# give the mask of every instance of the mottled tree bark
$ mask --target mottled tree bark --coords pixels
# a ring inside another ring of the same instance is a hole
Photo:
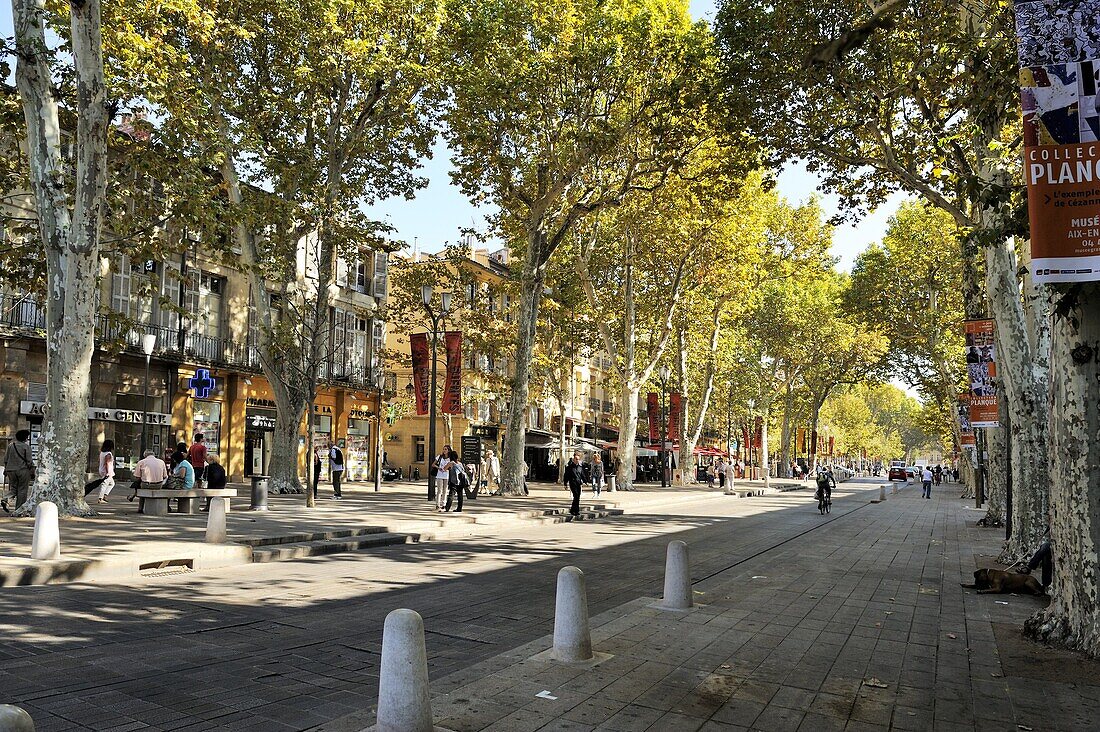
[[[61,131],[45,35],[46,10],[44,0],[12,0],[16,47],[16,84],[24,114],[31,185],[46,262],[47,368],[47,403],[37,474],[27,500],[16,513],[31,516],[40,501],[54,501],[62,515],[87,515],[91,512],[85,501],[83,490],[88,467],[88,411],[95,322],[101,227],[106,195],[108,111],[103,69],[100,1],[92,0],[70,3],[71,50],[76,91],[75,161],[63,161]],[[71,164],[73,181],[67,181]]]
[[[1092,283],[1065,287],[1053,310],[1051,351],[1050,470],[1051,537],[1054,563],[1054,577],[1051,604],[1024,624],[1027,633],[1038,640],[1064,645],[1100,658],[1100,474],[1095,467],[1100,464],[1100,284]]]

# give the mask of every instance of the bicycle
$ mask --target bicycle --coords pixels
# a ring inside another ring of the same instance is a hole
[[[831,492],[821,492],[818,497],[818,506],[820,514],[823,515],[827,514],[831,512]]]

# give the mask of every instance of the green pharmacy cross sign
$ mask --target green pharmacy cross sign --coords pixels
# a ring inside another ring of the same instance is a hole
[[[198,369],[193,377],[188,380],[188,386],[193,392],[195,398],[203,399],[209,397],[210,393],[216,386],[216,379],[212,377],[208,369]]]

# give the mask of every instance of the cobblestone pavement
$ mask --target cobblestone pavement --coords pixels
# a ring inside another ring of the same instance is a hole
[[[440,710],[460,722],[455,729],[636,729],[739,729],[726,723],[770,729],[871,729],[977,729],[1082,729],[1098,715],[1097,688],[1083,685],[1084,677],[1055,681],[1016,674],[996,645],[1037,606],[1032,598],[971,596],[956,584],[975,566],[974,546],[992,555],[996,537],[965,527],[976,516],[942,494],[930,503],[906,497],[871,506],[864,485],[844,484],[829,517],[819,517],[807,492],[675,506],[668,515],[629,515],[608,521],[513,529],[467,541],[409,545],[293,562],[230,568],[196,576],[141,580],[129,584],[15,588],[0,591],[5,632],[0,637],[0,685],[4,699],[28,708],[41,730],[295,730],[351,724],[375,703],[382,620],[395,607],[411,607],[425,616],[430,672],[441,694],[482,679],[497,682],[493,712],[464,716],[454,693]],[[530,686],[503,669],[519,660],[516,648],[540,641],[552,626],[554,574],[564,564],[577,564],[587,572],[591,612],[627,626],[600,638],[618,658],[603,670],[604,685],[588,680],[583,695],[560,696],[555,708],[531,708]],[[712,610],[683,616],[712,619],[691,633],[700,649],[685,657],[667,618],[628,624],[636,599],[659,592],[665,543],[673,537],[689,541],[698,591]],[[889,686],[871,691],[861,682],[873,674]],[[1096,666],[1083,664],[1082,671],[1100,679]]]

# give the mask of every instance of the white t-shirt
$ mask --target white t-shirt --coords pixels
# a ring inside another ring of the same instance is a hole
[[[436,476],[437,479],[449,479],[449,465],[450,461],[449,458],[441,458],[437,469]]]
[[[922,481],[929,481],[929,482],[933,480],[933,475],[931,471],[926,468],[922,473]]]
[[[109,451],[105,452],[101,452],[99,458],[99,475],[104,478],[113,478],[115,474],[114,465],[114,457],[112,452]]]
[[[330,449],[330,472],[340,472],[345,469],[342,450],[337,446],[333,445]]]

